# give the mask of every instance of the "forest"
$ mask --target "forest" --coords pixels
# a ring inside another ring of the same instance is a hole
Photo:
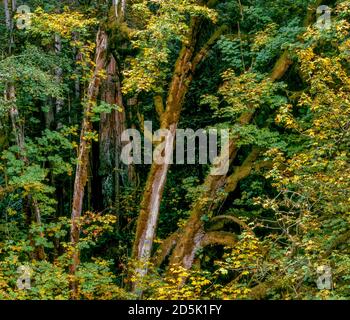
[[[346,300],[350,300],[350,1],[303,0],[2,0],[0,11],[0,300]]]

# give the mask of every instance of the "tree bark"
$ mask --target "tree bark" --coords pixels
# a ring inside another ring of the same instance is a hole
[[[179,265],[187,269],[191,268],[193,263],[196,251],[208,242],[212,243],[214,242],[208,239],[208,235],[204,230],[204,224],[201,219],[203,215],[211,209],[210,204],[214,202],[220,189],[226,184],[225,189],[226,192],[231,192],[236,188],[239,181],[250,174],[250,165],[246,166],[243,164],[241,168],[237,168],[233,174],[228,179],[224,176],[215,176],[209,175],[204,183],[204,193],[199,200],[195,202],[192,208],[189,220],[180,233],[177,243],[170,258],[169,265]],[[271,81],[277,81],[283,77],[293,62],[291,59],[288,51],[284,51],[277,61],[270,75]],[[254,115],[254,110],[253,110],[242,115],[238,122],[242,125],[250,123]],[[230,164],[234,160],[238,151],[237,143],[231,139],[230,142]],[[308,13],[304,21],[304,25],[308,25],[314,13],[311,9]],[[254,160],[254,155],[251,154],[251,160]],[[315,9],[321,1],[317,1]],[[246,161],[250,162],[248,157]],[[240,169],[244,169],[241,173]],[[213,3],[217,1],[212,0]],[[218,237],[213,238],[218,239]]]
[[[13,46],[14,45],[13,28],[14,26],[12,16],[16,9],[16,1],[12,0],[10,4],[8,0],[4,0],[5,20],[6,27],[9,34],[9,54],[13,53],[12,52]]]
[[[240,180],[249,175],[254,161],[258,155],[254,152],[248,157],[243,165],[235,170],[231,177],[209,175],[206,179],[203,185],[203,193],[199,197],[192,207],[190,217],[187,223],[183,229],[183,235],[177,243],[170,258],[169,265],[174,265],[181,266],[187,269],[191,269],[197,250],[201,247],[201,243],[205,237],[204,224],[201,219],[203,215],[213,209],[211,206],[217,198],[218,191],[226,185],[225,192],[231,192],[235,190]],[[284,53],[277,61],[273,69],[270,77],[272,81],[278,80],[285,74],[292,62],[287,53]],[[238,144],[238,137],[237,140],[230,139],[229,144],[229,160],[231,164],[236,157],[239,149]],[[255,110],[251,110],[241,115],[238,121],[241,125],[249,124],[253,118]]]
[[[236,168],[232,174],[232,175],[227,178],[224,176],[217,176],[209,175],[204,184],[205,187],[203,192],[193,206],[191,212],[190,217],[182,232],[183,236],[179,240],[170,259],[170,265],[175,265],[190,269],[193,263],[197,250],[202,247],[202,243],[207,235],[204,229],[204,223],[201,218],[202,218],[203,214],[213,211],[213,202],[223,197],[218,195],[218,191],[222,188],[224,188],[226,194],[234,191],[240,181],[249,175],[253,167],[253,164],[259,154],[257,150],[253,150],[241,166]],[[237,149],[237,146],[233,146],[233,150]],[[231,152],[231,154],[236,152],[238,151]]]
[[[111,54],[107,70],[107,78],[104,82],[103,91],[101,97],[102,100],[109,104],[118,106],[118,110],[113,110],[110,114],[104,113],[101,114],[100,129],[100,174],[102,178],[102,185],[103,205],[115,208],[116,212],[119,212],[119,208],[121,192],[121,186],[128,186],[130,182],[129,179],[129,170],[133,169],[122,163],[120,158],[122,149],[125,143],[121,141],[122,132],[126,129],[126,115],[122,97],[120,76],[115,58]]]
[[[207,53],[215,42],[226,29],[226,27],[220,27],[196,55],[195,51],[199,36],[202,19],[197,17],[191,19],[191,26],[187,43],[183,45],[178,57],[170,86],[168,92],[165,108],[160,114],[161,124],[160,128],[168,130],[173,138],[175,134],[180,118],[180,115],[184,102],[185,97],[193,78],[196,68],[205,57]],[[133,258],[147,265],[151,256],[152,248],[159,216],[160,205],[166,181],[169,165],[168,163],[160,164],[153,162],[146,183],[140,210],[133,249]],[[165,149],[168,153],[165,157],[171,157],[173,146],[172,141],[167,141],[170,147]],[[147,273],[147,267],[136,270],[142,277]],[[157,97],[157,107],[159,111],[160,104],[159,97]]]
[[[136,234],[133,249],[133,256],[136,260],[147,262],[151,255],[152,245],[158,220],[160,204],[166,180],[169,164],[158,164],[153,162],[146,184],[137,225]],[[168,93],[165,109],[161,116],[161,129],[167,129],[174,136],[178,124],[183,103],[193,76],[191,63],[193,58],[199,32],[199,22],[197,18],[192,19],[192,27],[190,33],[188,45],[183,45],[176,63],[172,81]],[[171,153],[173,146],[170,140],[166,142],[171,146],[167,150]],[[146,273],[146,269],[141,272]]]
[[[228,232],[220,231],[214,231],[210,232],[207,232],[204,236],[200,244],[201,247],[203,248],[207,246],[214,245],[220,245],[228,247],[232,247],[236,244],[238,240],[236,235]]]
[[[72,205],[71,228],[70,237],[73,250],[72,262],[70,266],[70,273],[74,275],[79,263],[79,249],[76,247],[79,241],[80,231],[79,221],[82,213],[84,191],[87,181],[87,174],[91,142],[87,135],[93,131],[91,120],[92,109],[96,102],[100,87],[101,79],[101,72],[105,69],[107,50],[107,34],[100,28],[97,33],[96,42],[95,70],[88,87],[87,96],[85,100],[85,107],[80,138],[77,163],[74,186],[73,201]],[[75,280],[71,281],[72,297],[77,298],[77,288]]]
[[[121,141],[121,136],[127,125],[127,116],[122,94],[122,75],[119,69],[123,62],[121,55],[117,54],[119,49],[112,44],[110,47],[111,53],[109,57],[107,69],[107,77],[104,82],[101,97],[102,100],[111,105],[117,105],[119,110],[114,110],[110,113],[101,113],[99,148],[100,162],[99,173],[101,177],[103,206],[112,208],[113,207],[116,213],[120,213],[121,191],[122,187],[127,187],[131,185],[136,185],[136,176],[134,164],[126,165],[121,161],[121,152],[126,143]],[[122,38],[126,41],[130,40],[124,35],[120,35],[121,31],[122,25],[126,24],[125,16],[126,6],[126,1],[113,0],[112,5],[113,12],[110,16],[110,28],[109,30],[111,43],[116,38]]]

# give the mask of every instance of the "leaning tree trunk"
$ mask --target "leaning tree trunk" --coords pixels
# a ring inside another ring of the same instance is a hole
[[[85,100],[85,107],[81,131],[80,140],[74,186],[73,201],[72,205],[71,228],[70,237],[73,250],[72,262],[70,266],[70,273],[74,276],[79,262],[79,249],[76,247],[79,241],[80,231],[79,221],[82,213],[84,191],[87,181],[87,174],[91,141],[87,135],[93,131],[91,119],[92,109],[96,102],[100,86],[102,72],[105,68],[107,52],[107,34],[103,30],[99,29],[96,39],[96,45],[95,68],[94,73],[88,87],[87,96]],[[77,286],[75,280],[71,281],[72,297],[76,299],[77,293]]]
[[[137,260],[147,263],[150,257],[158,219],[160,204],[167,176],[169,165],[166,160],[161,164],[153,163],[150,170],[144,191],[139,218],[138,218],[136,234],[133,249],[133,257]],[[190,38],[189,45],[183,47],[177,60],[171,84],[168,93],[165,110],[161,116],[161,129],[168,129],[172,135],[167,137],[165,152],[169,152],[164,157],[164,159],[169,158],[173,148],[173,138],[178,124],[183,103],[193,76],[191,66],[199,30],[199,23],[193,23]],[[139,270],[141,277],[148,271],[146,267]]]
[[[204,223],[202,219],[203,214],[210,212],[214,210],[214,204],[224,196],[219,192],[223,187],[225,195],[232,192],[237,188],[239,182],[248,176],[253,168],[254,162],[259,155],[259,151],[254,149],[241,166],[237,167],[229,177],[209,175],[205,181],[203,188],[203,193],[198,197],[191,210],[190,217],[188,221],[181,232],[182,236],[178,240],[170,259],[169,265],[174,266],[180,266],[187,269],[191,268],[194,261],[196,252],[201,248],[211,244],[219,244],[226,245],[235,243],[235,236],[222,232],[206,232],[204,228]],[[238,149],[237,144],[233,142],[231,144],[232,151],[230,152],[231,158],[231,162],[236,157]]]
[[[180,266],[187,269],[191,269],[197,250],[206,245],[216,242],[220,243],[220,236],[216,237],[212,237],[213,242],[208,241],[208,236],[204,229],[204,224],[202,220],[202,216],[209,211],[213,209],[212,205],[217,198],[220,189],[224,187],[226,193],[233,192],[236,188],[239,181],[249,175],[252,169],[253,163],[257,157],[256,151],[253,151],[251,155],[247,157],[246,161],[239,167],[229,177],[223,176],[208,175],[203,186],[203,192],[194,203],[191,210],[190,217],[188,221],[182,230],[182,236],[178,238],[177,242],[170,258],[169,265]],[[273,70],[270,76],[271,81],[275,81],[279,79],[285,74],[292,62],[286,51],[277,61]],[[231,164],[236,157],[239,149],[238,144],[238,140],[230,139],[229,144],[229,160]],[[250,123],[253,118],[255,110],[251,110],[241,115],[238,121],[240,125],[245,125]]]
[[[205,246],[211,244],[221,244],[226,245],[231,242],[234,243],[234,239],[230,240],[230,237],[221,233],[215,234],[205,232],[203,223],[201,218],[207,212],[213,208],[211,206],[218,194],[219,189],[224,187],[226,192],[231,192],[235,190],[239,181],[250,174],[253,167],[252,165],[257,155],[253,152],[245,161],[241,166],[237,168],[230,177],[209,175],[206,179],[203,186],[204,192],[192,206],[190,217],[184,228],[175,234],[181,233],[181,237],[175,237],[168,247],[164,247],[159,258],[157,262],[159,265],[164,259],[166,254],[170,253],[171,248],[175,248],[170,257],[169,265],[181,266],[187,269],[191,268],[194,260],[196,251]],[[271,81],[277,81],[283,77],[291,65],[292,61],[287,50],[285,51],[276,62],[270,76]],[[230,162],[231,164],[238,152],[237,141],[230,139]],[[308,13],[304,21],[304,25],[309,25],[316,8],[322,2],[317,0]],[[243,114],[239,121],[241,125],[249,123],[252,119],[254,115],[254,109],[250,112]],[[206,201],[202,201],[205,197]]]
[[[169,87],[165,110],[158,107],[163,103],[158,96],[156,100],[157,110],[160,114],[160,128],[168,130],[171,133],[165,139],[165,146],[163,159],[171,159],[173,151],[173,144],[176,130],[180,119],[180,115],[186,95],[193,78],[193,75],[197,67],[205,58],[209,51],[221,34],[227,30],[227,26],[223,26],[219,27],[201,49],[195,55],[195,48],[197,44],[200,30],[201,19],[197,17],[192,19],[189,34],[188,42],[183,45],[176,62],[172,80]],[[137,269],[138,278],[142,279],[147,272],[147,265],[150,259],[154,239],[159,216],[160,205],[166,181],[169,166],[169,162],[165,161],[161,164],[158,162],[153,161],[146,183],[137,224],[136,234],[133,249],[133,258],[141,264],[141,267]],[[137,282],[134,286],[134,290],[137,290]]]

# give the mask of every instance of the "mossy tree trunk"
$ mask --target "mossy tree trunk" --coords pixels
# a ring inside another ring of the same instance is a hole
[[[115,110],[110,113],[102,113],[100,121],[99,145],[100,163],[99,173],[101,177],[103,202],[104,206],[114,208],[117,213],[119,212],[121,192],[122,185],[126,187],[133,181],[129,181],[129,170],[133,169],[122,163],[120,157],[124,144],[121,140],[122,133],[126,128],[126,115],[121,90],[121,82],[117,62],[111,54],[107,70],[107,76],[102,88],[101,100],[111,105],[117,105],[119,109]]]
[[[153,162],[146,183],[139,216],[133,250],[133,256],[136,260],[147,262],[150,257],[158,219],[160,204],[166,180],[169,165],[168,163],[160,164]],[[191,63],[194,53],[199,31],[198,23],[195,23],[193,18],[192,28],[190,34],[188,45],[183,45],[178,57],[168,93],[165,110],[161,115],[161,129],[168,129],[173,136],[178,124],[183,103],[193,76],[192,72]],[[172,145],[165,151],[172,152]]]
[[[182,237],[180,237],[171,255],[169,264],[183,267],[187,269],[191,269],[197,250],[203,246],[203,243],[208,243],[206,234],[204,228],[204,223],[202,220],[202,216],[213,209],[212,205],[217,199],[220,188],[224,188],[226,193],[230,193],[234,191],[241,180],[249,175],[253,167],[253,164],[259,154],[254,149],[242,165],[235,170],[230,177],[209,175],[206,179],[203,186],[203,192],[199,198],[195,202],[192,207],[189,220],[182,230]],[[272,81],[278,80],[285,74],[292,62],[286,51],[277,61],[271,73],[270,77]],[[230,138],[229,145],[229,160],[231,164],[236,157],[239,149],[238,144],[239,137],[235,140]],[[243,114],[238,121],[240,125],[245,125],[250,123],[254,116],[255,109]]]
[[[218,28],[202,48],[196,52],[196,47],[200,34],[200,30],[202,19],[197,17],[191,19],[191,27],[189,32],[188,41],[184,43],[177,59],[171,83],[168,92],[164,112],[160,107],[159,95],[156,99],[157,110],[160,115],[160,129],[165,129],[169,131],[171,136],[167,142],[168,146],[165,150],[169,154],[164,154],[164,158],[171,158],[173,150],[172,139],[175,135],[184,101],[190,85],[193,79],[193,75],[197,67],[207,54],[215,42],[227,28],[226,26]],[[141,208],[137,223],[136,233],[133,248],[133,258],[146,266],[137,270],[141,278],[147,273],[147,265],[151,256],[153,243],[159,216],[159,210],[169,167],[169,163],[159,164],[153,161],[146,183],[141,204]]]
[[[85,100],[84,113],[80,138],[80,140],[74,186],[71,221],[71,229],[70,236],[73,249],[72,262],[70,266],[70,273],[74,276],[79,262],[79,250],[77,246],[80,234],[80,227],[79,222],[82,212],[84,189],[87,183],[88,173],[89,155],[91,144],[91,139],[89,136],[93,130],[91,121],[92,109],[96,102],[100,87],[102,72],[105,68],[106,64],[107,50],[107,33],[100,28],[97,33],[96,42],[95,70],[88,87],[87,95]],[[72,280],[71,285],[72,293],[72,297],[76,299],[77,292],[76,281]]]

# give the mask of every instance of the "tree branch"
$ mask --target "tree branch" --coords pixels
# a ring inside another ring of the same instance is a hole
[[[160,118],[161,118],[164,112],[164,106],[163,99],[161,95],[156,95],[154,98],[154,102],[156,110],[157,113]]]
[[[281,79],[284,75],[290,66],[293,62],[290,57],[288,51],[285,51],[276,62],[270,77],[272,81],[275,81]]]
[[[152,259],[152,263],[157,267],[161,267],[160,266],[168,255],[169,255],[174,246],[175,246],[180,235],[180,230],[177,230],[164,240],[156,252]]]
[[[339,245],[344,244],[348,241],[350,240],[350,230],[348,230],[348,231],[338,237],[334,240],[329,248],[325,253],[323,257],[325,258],[331,255],[332,251],[338,247]]]
[[[207,42],[198,53],[197,53],[192,62],[192,72],[194,72],[199,63],[201,63],[205,58],[212,47],[223,33],[228,30],[228,26],[226,25],[222,25],[217,29]]]
[[[228,177],[226,182],[225,191],[226,193],[230,193],[234,191],[241,180],[245,178],[250,174],[253,167],[255,161],[258,157],[261,151],[257,148],[253,148],[252,152],[249,155],[245,160],[241,166],[235,168],[234,172]]]
[[[234,216],[230,215],[221,215],[219,216],[214,217],[209,221],[211,222],[215,222],[219,220],[229,220],[234,222],[240,226],[244,229],[251,233],[255,233],[253,231],[245,222],[238,218]]]
[[[201,247],[205,247],[211,245],[221,245],[229,247],[233,247],[237,242],[237,236],[231,233],[223,231],[214,231],[210,232],[207,232],[204,236],[201,242]]]

